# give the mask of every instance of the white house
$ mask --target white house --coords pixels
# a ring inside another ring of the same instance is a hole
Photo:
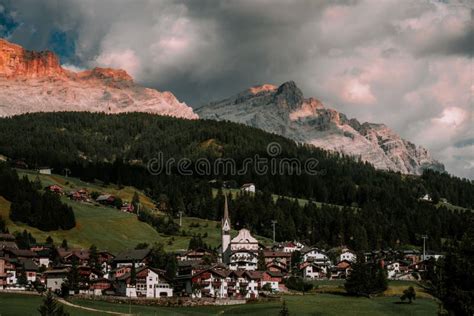
[[[393,262],[386,265],[387,275],[387,277],[390,279],[394,279],[398,273],[399,275],[400,273],[400,263],[398,262]]]
[[[258,271],[247,271],[245,275],[246,275],[247,286],[246,291],[247,289],[246,298],[257,298],[259,295],[260,284],[262,276],[262,272]]]
[[[301,243],[296,241],[292,241],[294,242],[286,242],[281,245],[281,247],[282,251],[288,253],[292,253],[296,251],[300,251],[306,247]]]
[[[12,285],[16,285],[18,281],[17,273],[16,272],[15,268],[7,268],[5,271],[7,276],[6,279],[6,284],[7,286]]]
[[[237,271],[232,271],[229,275],[230,280],[229,284],[230,286],[234,285],[235,295],[240,296],[247,298],[255,298],[259,296],[259,291],[261,287],[262,273],[261,271],[245,271],[239,270]]]
[[[0,288],[3,287],[8,287],[16,285],[17,281],[17,277],[16,272],[15,265],[11,263],[8,259],[2,258],[0,258]]]
[[[326,275],[331,264],[329,257],[325,253],[320,250],[316,248],[305,248],[302,252],[303,262],[300,266],[300,270],[302,270],[304,278],[314,279],[315,278],[320,278]]]
[[[327,266],[321,266],[313,262],[304,262],[304,263],[300,265],[300,269],[302,272],[303,278],[308,279],[317,279],[325,277],[327,273]]]
[[[51,175],[52,171],[52,169],[47,167],[42,167],[38,169],[38,173],[40,174]]]
[[[355,262],[356,260],[356,255],[352,252],[348,250],[346,250],[341,253],[339,262],[346,260],[350,262]]]
[[[54,291],[61,290],[61,286],[65,281],[68,275],[69,271],[69,269],[57,269],[55,270],[46,271],[42,274],[45,276],[46,280],[46,288],[49,289],[54,292]]]
[[[119,293],[128,297],[135,297],[139,296],[148,298],[173,297],[173,289],[169,282],[164,275],[165,272],[161,270],[147,267],[142,267],[136,270],[136,284],[132,285],[131,275],[131,271],[117,278],[117,290]]]
[[[432,200],[431,196],[429,194],[425,194],[424,196],[419,199],[421,200],[431,202]]]
[[[229,285],[228,272],[224,270],[215,268],[210,268],[212,269],[204,270],[192,276],[192,286],[193,288],[192,297],[196,298],[206,297],[225,298],[228,296],[229,286],[232,286],[232,290],[234,285],[234,284]]]
[[[254,193],[256,192],[256,188],[255,184],[251,183],[247,183],[241,186],[241,191]]]
[[[331,263],[327,255],[322,251],[317,248],[306,248],[302,250],[303,262],[309,262],[309,261],[323,264],[327,264]]]
[[[47,257],[39,257],[39,266],[43,266],[47,268],[48,268],[50,264],[50,259]]]

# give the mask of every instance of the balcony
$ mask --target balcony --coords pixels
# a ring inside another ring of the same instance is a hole
[[[220,281],[213,281],[212,284],[213,287],[220,287],[222,284],[222,282]]]

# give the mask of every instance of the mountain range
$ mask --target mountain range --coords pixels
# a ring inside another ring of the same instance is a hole
[[[236,95],[226,99],[201,106],[195,110],[201,118],[238,122],[281,135],[299,142],[311,144],[328,150],[342,153],[370,163],[379,169],[398,171],[405,174],[421,174],[424,168],[428,168],[443,171],[445,166],[432,158],[427,150],[404,139],[384,124],[362,123],[355,119],[349,119],[342,113],[324,106],[322,102],[314,98],[304,98],[303,93],[292,80],[279,86],[268,84],[252,87]]]
[[[432,158],[427,150],[403,139],[396,133],[383,124],[361,123],[355,119],[349,119],[343,114],[333,109],[326,108],[320,101],[314,98],[306,99],[294,82],[290,81],[278,86],[268,84],[252,87],[232,97],[204,105],[194,111],[191,107],[180,101],[170,92],[163,92],[137,85],[125,70],[98,67],[80,72],[71,71],[62,67],[57,56],[49,51],[39,52],[29,51],[17,45],[0,38],[0,117],[9,116],[31,112],[78,111],[113,113],[132,112],[144,112],[189,119],[199,118],[239,122],[290,138],[298,142],[311,144],[325,149],[342,153],[373,164],[376,168],[397,171],[408,174],[420,174],[424,168],[444,170],[444,166]]]
[[[86,111],[112,113],[131,112],[146,112],[192,119],[198,118],[192,108],[181,102],[170,92],[160,92],[154,89],[146,88],[135,84],[132,78],[123,70],[104,68],[96,68],[79,72],[70,71],[62,67],[57,56],[50,51],[38,52],[30,51],[0,38],[0,116],[8,116],[31,112],[78,111]]]

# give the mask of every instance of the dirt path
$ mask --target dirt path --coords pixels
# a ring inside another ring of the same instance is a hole
[[[63,299],[59,298],[57,300],[61,303],[68,306],[76,308],[94,312],[98,312],[103,313],[115,315],[128,316],[133,316],[133,314],[122,313],[118,312],[108,311],[91,308],[74,304]]]

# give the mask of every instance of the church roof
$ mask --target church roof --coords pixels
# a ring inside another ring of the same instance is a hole
[[[231,240],[231,243],[258,243],[258,240],[253,237],[248,229],[241,229],[236,237]]]

